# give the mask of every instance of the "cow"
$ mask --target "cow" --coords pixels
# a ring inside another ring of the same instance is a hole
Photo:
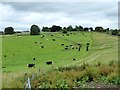
[[[63,36],[64,36],[64,35],[63,34]]]
[[[38,42],[33,42],[36,44]]]
[[[4,57],[7,57],[5,54]]]
[[[35,58],[32,59],[35,60]]]
[[[13,55],[15,55],[14,53]]]
[[[61,44],[61,46],[64,46],[64,44]]]
[[[65,49],[66,50],[68,50],[67,46]]]
[[[51,39],[54,41],[55,41],[55,39]]]
[[[35,64],[27,64],[27,67],[32,68],[36,67],[35,66]]]
[[[42,42],[38,42],[41,44],[42,44]]]
[[[74,61],[77,59],[73,58],[73,62]]]
[[[47,65],[51,65],[52,63],[52,61],[47,61],[46,63]]]
[[[44,46],[41,46],[41,48],[44,48]]]
[[[52,34],[51,36],[53,36]]]

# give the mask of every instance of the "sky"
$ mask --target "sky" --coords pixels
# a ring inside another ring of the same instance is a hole
[[[46,1],[47,2],[39,1],[35,0],[34,2],[29,0],[28,0],[25,2],[24,0],[18,1],[13,0],[9,1],[10,0],[5,0],[0,2],[0,26],[1,24],[0,29],[1,30],[3,31],[5,27],[7,27],[12,26],[16,31],[19,30],[30,30],[31,25],[35,24],[39,26],[42,29],[43,26],[51,27],[53,25],[59,25],[63,27],[68,27],[66,26],[72,25],[73,27],[76,25],[80,25],[84,27],[91,27],[102,26],[105,28],[109,28],[114,29],[118,28],[118,1],[112,0],[106,1],[106,2],[101,0],[101,2],[89,1],[89,2],[84,0],[84,1],[79,2],[76,0],[74,2],[71,0],[69,0],[69,3],[67,0],[55,2],[54,0],[50,2]]]

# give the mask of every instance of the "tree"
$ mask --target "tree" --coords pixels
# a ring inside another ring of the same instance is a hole
[[[95,26],[95,31],[102,32],[103,31],[103,27],[99,26],[97,26],[96,28]]]
[[[62,27],[54,25],[51,27],[51,32],[54,32],[62,30]]]
[[[36,25],[32,25],[30,29],[30,35],[39,35],[40,33],[40,28]]]
[[[50,32],[51,28],[45,27],[43,27],[42,30],[44,32]]]
[[[14,33],[14,28],[12,27],[7,27],[4,29],[4,33],[7,34],[14,34],[15,32]]]
[[[73,31],[73,28],[70,24],[67,28],[67,31]]]
[[[90,28],[86,27],[85,26],[84,31],[88,31],[89,29]]]
[[[93,31],[93,28],[91,27],[88,29],[91,31]]]
[[[118,35],[118,30],[116,29],[114,30],[112,30],[111,33],[113,35]]]

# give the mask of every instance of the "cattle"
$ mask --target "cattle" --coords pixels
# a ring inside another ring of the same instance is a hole
[[[71,48],[73,45],[70,45]]]
[[[74,49],[74,47],[71,48]]]
[[[32,59],[35,60],[35,58]]]
[[[33,42],[36,44],[38,42]]]
[[[5,66],[2,66],[2,68],[5,68]]]
[[[42,42],[38,42],[41,44],[42,44]]]
[[[66,50],[68,50],[67,46],[65,49]]]
[[[47,65],[51,65],[52,63],[52,61],[47,61],[46,63]]]
[[[69,34],[65,34],[68,36],[69,36]]]
[[[41,48],[44,48],[44,46],[41,46]]]
[[[64,44],[61,44],[61,46],[64,46]]]
[[[66,47],[68,47],[67,45]]]
[[[75,36],[75,33],[74,34]]]
[[[73,58],[73,62],[74,61],[77,59]]]
[[[63,34],[63,36],[64,36],[64,35]]]
[[[51,39],[54,41],[55,41],[55,39]]]
[[[78,49],[78,47],[75,48]]]
[[[5,54],[4,57],[7,57]]]
[[[27,64],[27,67],[31,68],[35,67],[35,64]]]
[[[53,36],[52,34],[51,36]]]
[[[13,55],[15,55],[14,53]]]

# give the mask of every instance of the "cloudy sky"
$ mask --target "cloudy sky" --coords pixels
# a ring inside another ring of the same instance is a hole
[[[4,30],[4,28],[10,26],[14,27],[15,30],[29,30],[31,25],[34,24],[38,25],[41,29],[43,26],[47,26],[49,27],[53,25],[59,25],[63,27],[65,26],[72,25],[73,27],[76,25],[81,25],[85,27],[91,27],[102,26],[105,28],[118,28],[118,2],[114,0],[109,0],[112,2],[36,2],[38,1],[34,2],[1,2],[0,5],[0,26],[1,24],[0,30]]]

